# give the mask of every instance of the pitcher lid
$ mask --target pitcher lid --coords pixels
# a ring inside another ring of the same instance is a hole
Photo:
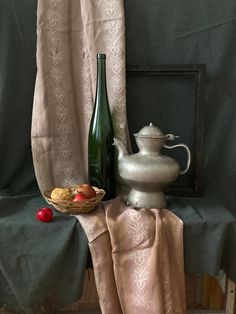
[[[152,124],[151,122],[148,126],[144,126],[139,132],[134,134],[134,136],[138,137],[149,138],[154,138],[165,139],[166,137],[160,129]]]

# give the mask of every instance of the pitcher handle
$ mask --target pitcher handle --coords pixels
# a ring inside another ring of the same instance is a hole
[[[181,175],[185,174],[189,169],[191,160],[191,153],[187,145],[183,144],[177,144],[172,146],[164,145],[164,147],[168,149],[172,149],[178,147],[184,147],[186,149],[188,157],[187,162],[186,168],[178,173]]]

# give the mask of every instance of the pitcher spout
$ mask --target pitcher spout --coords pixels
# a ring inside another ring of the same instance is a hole
[[[112,145],[114,145],[118,150],[118,160],[119,160],[125,156],[126,155],[128,155],[128,153],[127,149],[121,140],[120,140],[116,138],[113,139],[114,141]]]

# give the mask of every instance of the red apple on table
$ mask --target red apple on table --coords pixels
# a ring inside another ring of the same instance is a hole
[[[47,207],[43,207],[43,208],[38,209],[36,213],[36,217],[39,221],[44,222],[51,222],[53,219],[53,212],[51,208]]]
[[[73,202],[80,201],[88,199],[88,196],[87,198],[85,194],[84,196],[84,194],[80,192],[80,193],[77,194],[72,200]]]
[[[77,186],[76,187],[76,192],[84,194],[87,198],[91,198],[96,197],[96,192],[95,190],[91,185],[87,184],[81,184]]]

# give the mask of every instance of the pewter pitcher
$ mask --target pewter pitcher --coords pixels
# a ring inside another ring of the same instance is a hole
[[[179,144],[171,146],[166,145],[167,140],[172,141],[177,137],[172,134],[168,134],[164,135],[160,129],[150,123],[150,125],[143,127],[138,133],[134,134],[137,145],[139,149],[139,152],[134,154],[128,155],[127,149],[121,141],[115,138],[113,144],[118,148],[118,170],[121,177],[130,188],[127,198],[127,203],[137,208],[166,208],[167,204],[164,192],[165,188],[173,182],[178,176],[186,173],[189,169],[191,158],[191,154],[189,148],[184,144]],[[186,168],[181,171],[179,165],[176,160],[161,153],[163,147],[169,149],[173,149],[177,147],[183,147],[187,152],[187,161]]]

